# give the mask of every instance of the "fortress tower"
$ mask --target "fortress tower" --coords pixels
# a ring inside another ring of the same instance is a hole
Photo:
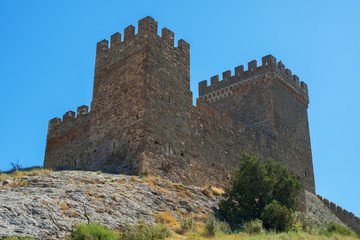
[[[50,120],[47,139],[44,166],[67,165],[117,173],[138,174],[147,171],[154,175],[159,175],[174,181],[203,186],[207,184],[219,185],[226,184],[232,171],[240,164],[239,157],[243,151],[266,158],[271,157],[287,166],[302,181],[304,188],[314,193],[315,189],[307,115],[308,97],[307,86],[272,56],[263,57],[262,66],[257,66],[255,61],[249,62],[247,72],[243,66],[236,67],[234,77],[229,70],[223,73],[223,80],[219,81],[219,76],[212,77],[210,86],[204,81],[199,84],[199,98],[196,106],[192,106],[192,94],[190,90],[190,45],[183,40],[178,41],[177,47],[174,46],[174,33],[166,28],[161,30],[161,36],[157,35],[157,22],[149,16],[139,21],[137,35],[134,26],[125,28],[123,41],[120,33],[112,34],[110,42],[103,40],[97,44],[93,96],[90,113],[87,106],[78,107],[77,113],[69,111],[63,117]]]
[[[242,65],[235,68],[235,73],[232,77],[230,71],[226,71],[222,75],[223,80],[219,81],[219,76],[217,75],[211,78],[211,85],[207,86],[206,80],[199,83],[199,97],[207,102],[207,103],[220,109],[231,117],[233,121],[240,125],[246,130],[253,130],[256,136],[262,136],[265,145],[265,149],[253,149],[249,152],[265,157],[271,157],[283,163],[291,171],[297,175],[301,180],[306,188],[314,192],[314,180],[310,140],[307,111],[309,102],[307,85],[303,82],[300,82],[296,75],[292,75],[291,71],[284,66],[281,61],[277,62],[273,56],[269,55],[262,58],[262,65],[257,67],[257,61],[254,60],[248,63],[248,70],[244,72],[244,66]]]

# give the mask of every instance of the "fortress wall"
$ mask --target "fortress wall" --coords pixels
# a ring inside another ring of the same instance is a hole
[[[93,95],[91,106],[90,130],[91,156],[87,165],[92,169],[118,173],[135,174],[139,174],[139,161],[137,157],[143,148],[145,110],[144,106],[146,99],[144,99],[145,91],[145,74],[144,63],[147,56],[146,38],[135,33],[135,27],[131,25],[124,30],[124,40],[121,42],[121,33],[116,33],[111,36],[111,45],[106,39],[97,44]]]
[[[267,136],[259,133],[250,128],[246,129],[239,123],[234,123],[230,116],[213,106],[208,104],[203,99],[197,99],[197,106],[191,108],[191,147],[189,150],[191,154],[191,169],[189,169],[190,179],[195,182],[200,182],[204,185],[209,184],[222,186],[226,185],[234,169],[238,168],[241,165],[239,160],[243,151],[260,157],[263,157],[270,153],[270,149],[266,147],[267,142],[270,144],[274,144],[271,139],[267,139]]]
[[[356,216],[351,212],[349,212],[341,207],[336,205],[335,203],[331,202],[327,199],[319,195],[316,196],[324,203],[325,207],[326,206],[344,223],[358,235],[360,236],[360,218]]]
[[[220,110],[198,99],[197,100],[197,106],[191,108],[191,145],[189,150],[190,156],[189,168],[187,174],[187,178],[194,183],[199,182],[201,186],[209,185],[222,187],[226,186],[230,178],[230,175],[235,168],[239,166],[239,159],[241,152],[240,148],[236,148],[238,140],[232,121],[228,116],[222,114]]]
[[[52,167],[61,165],[65,165],[77,167],[85,167],[89,156],[89,117],[88,106],[82,106],[77,108],[77,115],[75,118],[75,112],[70,111],[64,114],[62,122],[60,118],[55,118],[49,121],[48,133],[47,136],[45,156],[44,167]]]

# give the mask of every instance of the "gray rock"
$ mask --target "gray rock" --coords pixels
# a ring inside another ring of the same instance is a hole
[[[2,186],[5,186],[13,182],[12,180],[6,180],[2,182]]]
[[[98,174],[94,172],[74,171],[62,171],[32,176],[22,177],[29,182],[28,186],[4,190],[0,190],[0,236],[25,236],[43,239],[60,238],[66,236],[68,232],[59,230],[59,226],[70,229],[81,222],[87,222],[86,215],[93,221],[106,225],[111,228],[119,228],[127,222],[134,224],[141,220],[152,225],[156,220],[155,215],[160,212],[168,211],[177,217],[178,212],[204,214],[212,212],[212,208],[217,206],[217,199],[208,198],[203,195],[200,188],[194,187],[179,189],[172,183],[165,180],[156,180],[148,181],[136,177],[107,174]],[[192,192],[189,198],[184,192]]]

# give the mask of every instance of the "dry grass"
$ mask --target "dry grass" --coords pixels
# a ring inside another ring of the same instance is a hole
[[[196,197],[191,193],[187,191],[177,191],[177,195],[182,198],[185,199],[190,199],[188,198],[192,199]]]
[[[0,173],[0,181],[5,181],[3,180],[9,179],[20,178],[26,176],[33,176],[37,175],[42,174],[53,172],[53,170],[52,169],[36,168],[32,168],[34,169],[26,170],[16,170],[12,172],[6,173]]]
[[[13,180],[4,186],[0,186],[0,189],[4,189],[3,190],[7,189],[11,189],[19,187],[25,187],[29,185],[29,181],[27,180],[17,179],[13,179]]]
[[[124,179],[120,180],[118,180],[117,183],[121,184],[125,184],[126,182],[126,180]]]
[[[176,225],[177,221],[177,220],[170,212],[166,211],[164,212],[163,212],[155,214],[155,216],[157,223],[165,224],[170,225]]]
[[[162,193],[166,194],[171,195],[171,194],[172,193],[167,190],[161,187],[155,187],[155,191],[156,190]]]
[[[200,233],[189,232],[184,235],[175,235],[175,234],[171,237],[166,239],[171,240],[189,239],[194,240],[205,240],[209,239],[218,240],[240,240],[238,239],[245,240],[357,240],[359,239],[339,235],[335,236],[329,237],[318,235],[311,235],[307,233],[303,232],[299,232],[279,233],[280,234],[273,233],[269,233],[258,235],[251,235],[243,233],[233,234],[230,235],[221,233],[217,233],[214,238],[209,238],[205,237]]]
[[[143,180],[150,183],[156,182],[160,180],[160,178],[156,176],[148,175],[142,178],[142,180]]]
[[[207,219],[207,215],[205,214],[191,214],[194,219],[200,221],[205,221]]]
[[[225,194],[225,192],[223,188],[211,187],[212,191],[214,195],[221,195]]]
[[[217,196],[225,194],[225,192],[223,188],[214,187],[210,185],[210,186],[203,187],[201,191],[202,193],[208,197],[214,199],[216,195]]]
[[[204,195],[212,199],[216,198],[215,197],[213,193],[212,188],[211,186],[207,187],[204,187],[201,191]]]

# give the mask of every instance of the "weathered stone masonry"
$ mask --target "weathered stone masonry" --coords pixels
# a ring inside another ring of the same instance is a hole
[[[345,224],[350,228],[357,234],[360,235],[360,218],[355,216],[352,212],[348,212],[348,211],[344,209],[332,202],[331,202],[327,199],[319,195],[316,196],[324,203],[325,207],[326,206]]]
[[[90,113],[86,106],[79,107],[76,118],[74,112],[67,112],[62,119],[58,118],[50,119],[47,139],[44,166],[68,165],[117,173],[138,174],[146,170],[155,175],[159,175],[174,181],[198,185],[212,184],[217,185],[226,184],[233,169],[239,166],[239,155],[244,151],[266,158],[271,157],[287,166],[302,181],[304,188],[314,193],[315,189],[307,114],[308,100],[308,92],[306,84],[302,82],[271,55],[262,58],[262,66],[257,66],[256,61],[249,62],[247,72],[243,66],[236,67],[233,77],[230,71],[223,72],[223,80],[219,81],[219,76],[212,77],[210,87],[205,80],[199,83],[199,95],[196,106],[192,106],[192,94],[190,90],[190,45],[183,40],[178,41],[177,47],[174,46],[174,33],[166,28],[162,29],[161,36],[157,35],[157,22],[149,16],[139,21],[137,35],[134,26],[130,26],[125,29],[123,42],[119,32],[111,36],[110,47],[107,40],[100,41],[97,45],[93,96]]]

